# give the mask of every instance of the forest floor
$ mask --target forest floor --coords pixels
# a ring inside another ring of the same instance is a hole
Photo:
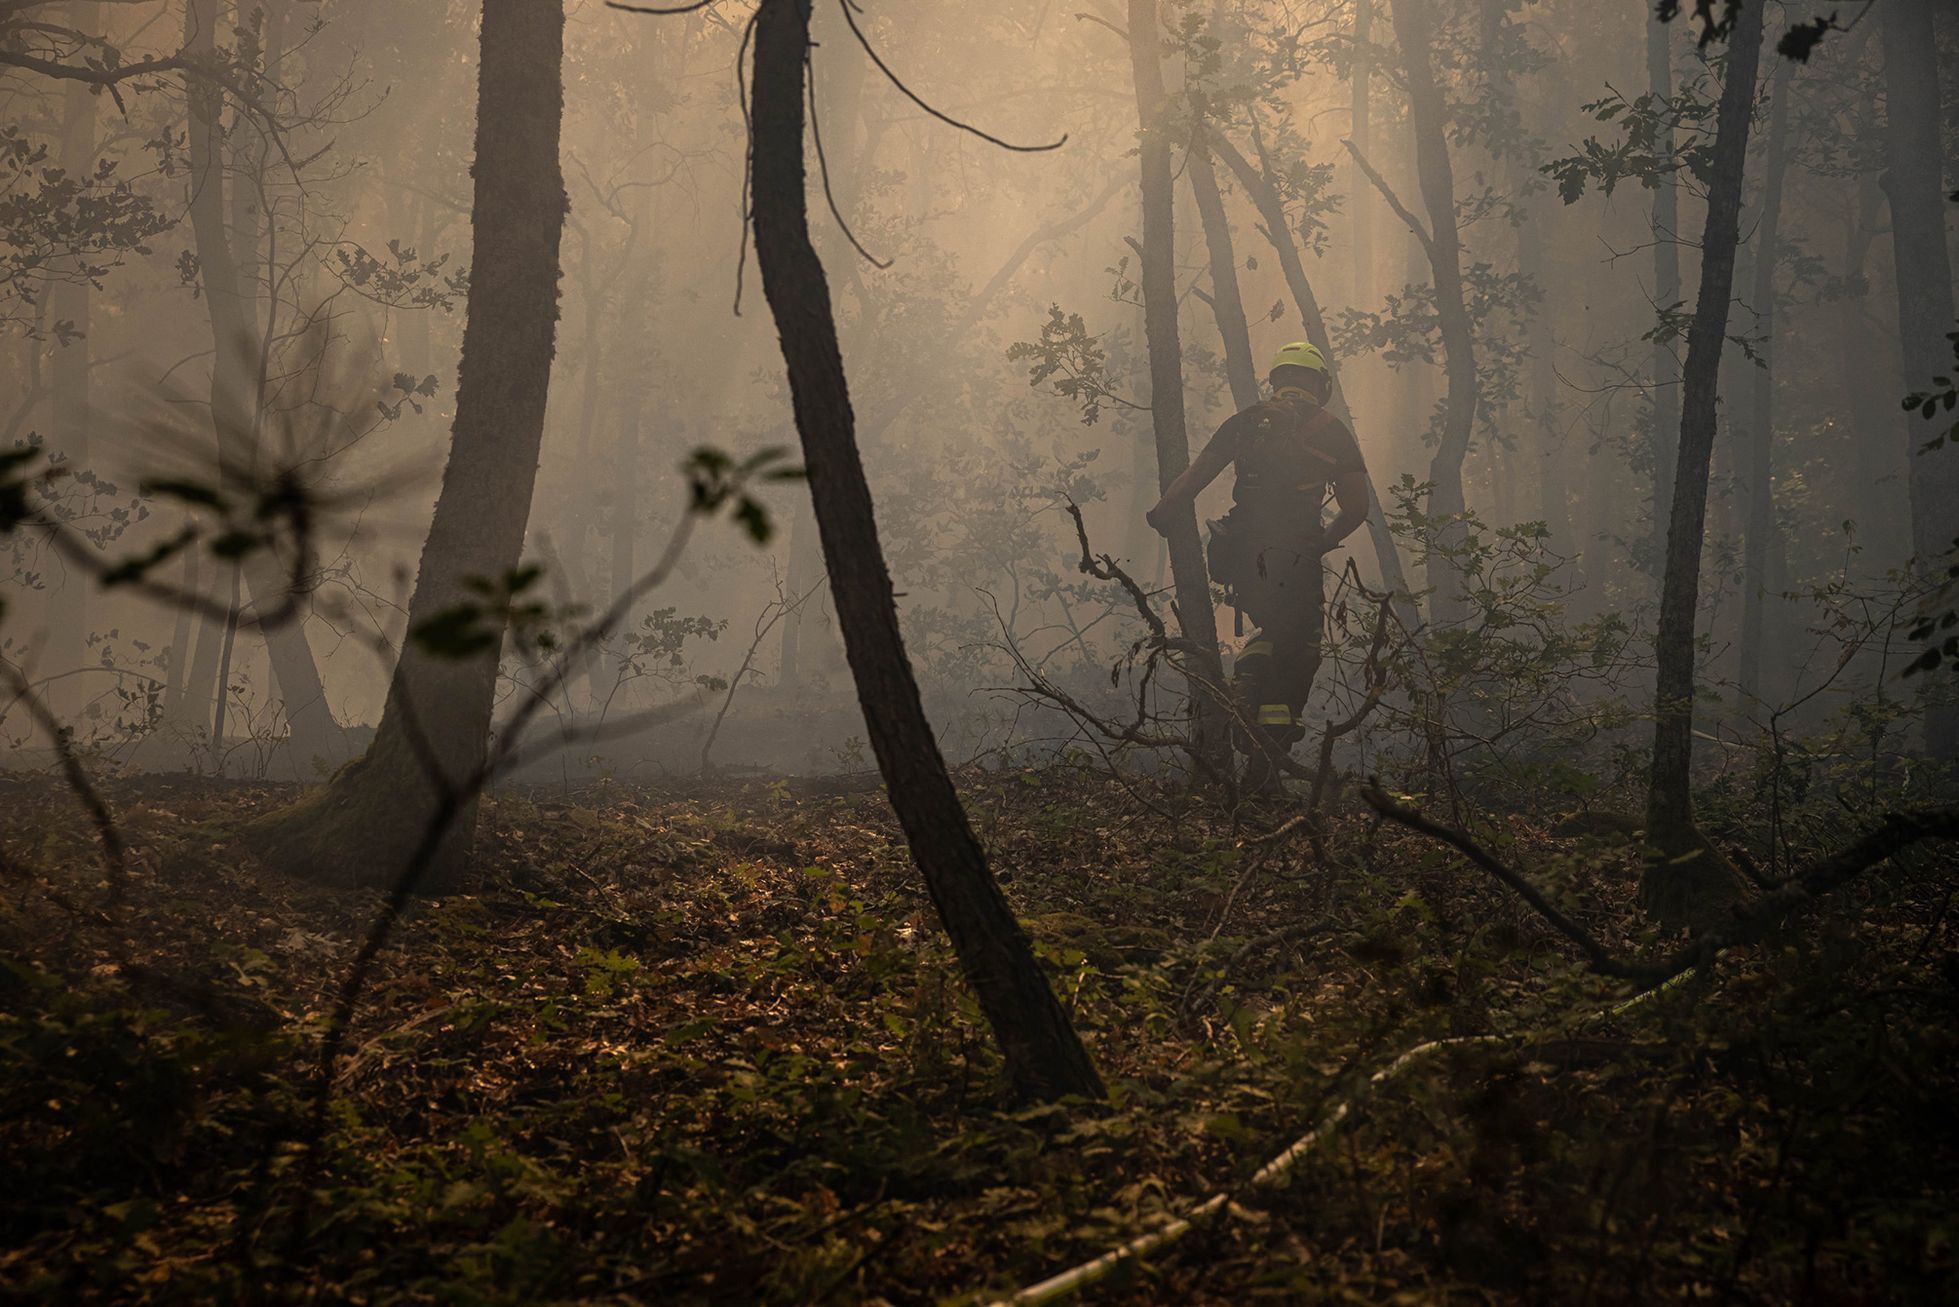
[[[1912,850],[1701,978],[1614,1015],[1629,989],[1594,978],[1509,894],[1447,851],[1347,804],[1314,841],[1202,808],[1167,817],[1175,795],[1059,768],[961,777],[977,828],[1111,1090],[1110,1102],[1025,1108],[1002,1102],[996,1058],[879,790],[833,783],[750,780],[498,795],[485,803],[475,883],[420,905],[395,929],[358,1010],[314,1164],[304,1237],[295,1239],[318,1034],[381,896],[301,884],[255,862],[232,833],[292,789],[157,777],[116,780],[105,791],[131,851],[118,906],[88,819],[56,779],[0,779],[0,1159],[0,1298],[75,1301],[984,1303],[1107,1251],[1226,1189],[1235,1197],[1217,1220],[1086,1291],[1088,1302],[1722,1299],[1760,1301],[1958,1300],[1959,976],[1950,852]],[[1653,951],[1632,902],[1638,855],[1609,837],[1560,837],[1544,816],[1482,814],[1476,828],[1617,949]],[[1252,1172],[1345,1103],[1352,1109],[1276,1186],[1246,1189]],[[1400,1053],[1443,1035],[1511,1036],[1449,1048],[1373,1083]]]

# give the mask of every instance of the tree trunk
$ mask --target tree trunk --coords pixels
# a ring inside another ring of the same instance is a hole
[[[1743,605],[1738,674],[1740,706],[1745,712],[1764,703],[1763,669],[1765,634],[1778,580],[1772,576],[1771,560],[1776,554],[1773,485],[1773,375],[1776,253],[1787,161],[1790,84],[1796,62],[1781,57],[1771,79],[1771,103],[1761,217],[1756,229],[1752,299],[1759,326],[1758,359],[1750,377],[1750,410],[1740,465],[1744,483],[1744,534]]]
[[[1262,398],[1239,281],[1230,226],[1210,154],[1204,143],[1205,129],[1198,127],[1186,167],[1205,239],[1212,287],[1212,308],[1222,342],[1228,382],[1235,406],[1241,410],[1258,403]]]
[[[1690,915],[1732,893],[1732,876],[1695,827],[1691,791],[1692,734],[1695,687],[1695,628],[1711,459],[1716,431],[1720,370],[1732,294],[1749,129],[1763,34],[1763,5],[1744,5],[1730,34],[1726,78],[1718,108],[1698,294],[1683,375],[1682,415],[1656,647],[1655,737],[1647,815],[1647,837],[1660,855],[1642,877],[1641,898],[1663,917]]]
[[[227,228],[220,127],[223,92],[204,78],[189,77],[187,154],[192,192],[189,206],[199,273],[214,343],[211,402],[221,479],[228,484],[255,484],[261,395],[258,329],[253,310],[255,295],[242,277]],[[286,709],[293,758],[302,768],[312,758],[339,760],[341,733],[328,708],[318,668],[306,639],[303,620],[295,618],[265,631],[273,677]],[[247,610],[282,608],[293,591],[292,578],[270,550],[249,553],[241,563],[250,600]],[[217,0],[193,0],[187,5],[185,50],[195,58],[214,59]]]
[[[1215,131],[1210,142],[1212,150],[1224,160],[1252,199],[1260,214],[1262,231],[1277,257],[1308,341],[1320,349],[1334,375],[1335,382],[1327,408],[1358,436],[1358,430],[1338,378],[1341,370],[1333,352],[1320,304],[1304,269],[1302,258],[1286,217],[1282,201],[1262,161],[1258,169],[1230,142]],[[1397,546],[1390,529],[1370,469],[1368,488],[1370,507],[1366,524],[1385,588],[1396,596],[1396,611],[1404,626],[1412,631],[1420,625]]]
[[[1583,589],[1583,575],[1575,575],[1577,556],[1583,551],[1573,536],[1566,480],[1566,436],[1559,428],[1558,384],[1553,356],[1552,297],[1546,285],[1547,258],[1555,224],[1542,202],[1532,205],[1530,221],[1518,228],[1518,267],[1523,276],[1546,293],[1533,310],[1526,329],[1526,347],[1529,358],[1526,408],[1530,418],[1537,466],[1538,516],[1547,528],[1550,551],[1570,561],[1559,572],[1559,579],[1574,589]]]
[[[1468,602],[1459,568],[1435,555],[1457,549],[1467,533],[1459,517],[1466,509],[1462,469],[1471,443],[1480,397],[1472,324],[1465,301],[1452,169],[1447,140],[1447,108],[1431,64],[1432,19],[1428,0],[1392,0],[1392,15],[1406,70],[1419,185],[1430,220],[1426,248],[1432,274],[1447,380],[1442,437],[1430,463],[1430,517],[1440,523],[1431,536],[1431,615],[1438,625],[1452,625],[1467,618]]]
[[[1160,57],[1156,0],[1128,0],[1128,33],[1140,133],[1142,228],[1141,280],[1151,380],[1151,410],[1160,490],[1165,490],[1188,466],[1190,457],[1185,415],[1175,261],[1174,183]],[[1215,617],[1206,562],[1194,511],[1188,510],[1171,523],[1167,535],[1178,622],[1196,671],[1190,686],[1194,720],[1193,745],[1199,767],[1222,774],[1231,766],[1225,714],[1215,695],[1222,681]]]
[[[1351,74],[1351,141],[1364,156],[1371,152],[1371,88],[1372,68],[1371,35],[1373,0],[1355,0],[1353,22],[1354,53]],[[1356,308],[1369,308],[1374,302],[1374,260],[1373,223],[1368,214],[1360,212],[1358,206],[1368,202],[1369,189],[1362,179],[1349,188],[1356,209],[1353,230],[1354,276],[1352,300]]]
[[[1835,330],[1840,358],[1853,359],[1876,353],[1869,368],[1846,369],[1839,394],[1850,438],[1856,487],[1855,520],[1864,553],[1865,575],[1877,576],[1902,565],[1911,552],[1909,519],[1894,510],[1907,474],[1906,452],[1894,438],[1895,379],[1901,375],[1895,330],[1888,330],[1873,307],[1866,266],[1885,214],[1885,201],[1878,171],[1860,174],[1853,210],[1848,217],[1842,278],[1846,290],[1837,307]],[[1867,126],[1876,133],[1873,113]]]
[[[640,509],[637,475],[640,460],[641,396],[638,387],[629,383],[627,395],[623,398],[612,491],[611,588],[614,595],[622,594],[632,583],[636,575],[636,526]]]
[[[1665,556],[1672,501],[1680,402],[1680,364],[1671,341],[1656,341],[1653,346],[1651,392],[1652,445],[1654,461],[1653,487],[1652,556],[1656,567]],[[1670,177],[1661,175],[1654,192],[1652,213],[1653,297],[1656,312],[1670,309],[1682,300],[1679,248],[1678,189]],[[1673,25],[1656,19],[1647,0],[1638,0],[1645,18],[1649,93],[1665,104],[1673,95],[1671,46]],[[1655,140],[1655,155],[1663,160],[1673,157],[1676,136],[1669,118]]]
[[[176,722],[182,712],[190,652],[193,612],[189,605],[179,605],[176,610],[165,676],[165,682],[159,706],[161,722],[167,725]],[[182,576],[178,583],[185,594],[198,594],[201,553],[195,549],[188,549],[183,552]]]
[[[409,612],[410,631],[471,598],[470,578],[501,579],[520,563],[541,441],[558,317],[559,251],[567,204],[559,163],[564,6],[542,0],[485,0],[482,14],[472,219],[475,243],[451,445]],[[395,668],[381,725],[368,752],[314,796],[251,827],[252,845],[273,864],[310,878],[340,884],[386,884],[404,873],[406,858],[445,808],[443,792],[469,788],[486,762],[498,667],[496,650],[462,660],[439,658],[408,640]],[[423,886],[449,883],[464,864],[472,840],[477,802],[466,793],[432,864],[421,873]]]
[[[755,19],[751,114],[756,255],[766,297],[777,325],[833,594],[871,743],[915,861],[1002,1050],[1009,1079],[1017,1093],[1036,1099],[1104,1095],[1100,1080],[996,884],[959,801],[924,713],[901,637],[893,589],[877,534],[873,506],[855,440],[854,420],[824,269],[811,242],[806,213],[804,74],[809,42],[810,0],[762,0]]]
[[[86,258],[78,258],[51,287],[49,311],[58,329],[49,336],[54,342],[51,364],[53,444],[71,475],[89,470],[91,459],[90,334],[91,290],[84,268]],[[49,608],[47,660],[50,671],[61,672],[88,665],[87,639],[90,577],[78,568],[67,568]],[[86,83],[72,80],[64,88],[60,158],[62,169],[71,177],[86,179],[94,170],[97,97]],[[88,698],[87,677],[57,682],[48,696],[50,708],[65,715],[78,711]],[[75,0],[68,6],[67,21],[79,32],[99,31],[97,0]],[[88,487],[75,479],[63,483],[74,495],[87,496]]]
[[[1940,91],[1934,23],[1935,0],[1886,0],[1881,12],[1886,84],[1885,188],[1890,202],[1898,295],[1899,336],[1907,391],[1931,390],[1933,376],[1950,374],[1953,354],[1945,337],[1955,330],[1952,267],[1946,238]],[[1949,442],[1937,451],[1923,451],[1932,427],[1913,414],[1905,418],[1913,551],[1920,566],[1931,568],[1951,550],[1959,533],[1959,444]],[[1959,759],[1959,706],[1927,705],[1925,728],[1927,749],[1940,760]]]

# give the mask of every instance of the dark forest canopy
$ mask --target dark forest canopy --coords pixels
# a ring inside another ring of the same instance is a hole
[[[1959,858],[1959,16],[1937,0],[1817,8],[1755,0],[1095,0],[1085,6],[766,0],[637,5],[588,0],[0,0],[0,1159],[0,1295],[31,1301],[1236,1302],[1251,1298],[1953,1301],[1959,946],[1950,910]]]

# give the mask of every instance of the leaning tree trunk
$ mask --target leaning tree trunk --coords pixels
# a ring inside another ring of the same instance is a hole
[[[227,223],[219,122],[223,104],[222,90],[205,77],[187,77],[189,105],[187,151],[191,188],[190,215],[199,273],[214,343],[211,404],[222,481],[251,484],[265,471],[258,466],[257,431],[261,401],[259,333],[253,310],[255,298],[237,264]],[[273,676],[285,706],[294,760],[339,759],[341,733],[327,706],[322,680],[300,620],[295,617],[264,629]],[[294,579],[270,550],[249,553],[241,563],[253,610],[281,609],[294,598]],[[205,62],[216,59],[217,0],[192,0],[186,9],[186,54]]]
[[[1161,70],[1156,0],[1129,0],[1128,34],[1140,131],[1142,247],[1140,276],[1151,381],[1151,410],[1160,490],[1165,490],[1190,464],[1185,414],[1175,260],[1174,187],[1166,97]],[[1194,511],[1188,509],[1171,522],[1166,534],[1180,628],[1195,668],[1190,687],[1194,715],[1193,756],[1199,767],[1215,775],[1228,771],[1230,764],[1226,717],[1216,697],[1223,675],[1208,571]]]
[[[1430,541],[1431,614],[1439,626],[1465,620],[1470,609],[1461,571],[1447,556],[1458,548],[1467,534],[1459,516],[1467,510],[1462,471],[1471,442],[1480,396],[1472,325],[1465,300],[1452,168],[1447,139],[1447,109],[1431,61],[1432,16],[1428,0],[1392,0],[1393,21],[1406,70],[1419,185],[1430,222],[1424,245],[1431,266],[1447,383],[1442,436],[1431,462],[1429,515],[1438,525]]]
[[[1701,276],[1684,369],[1682,415],[1656,647],[1655,737],[1647,813],[1647,837],[1659,855],[1642,877],[1641,899],[1663,917],[1691,915],[1719,903],[1733,888],[1732,875],[1695,827],[1690,786],[1695,685],[1695,630],[1711,457],[1715,439],[1720,368],[1732,295],[1749,129],[1763,37],[1763,5],[1743,6],[1729,39],[1726,78],[1718,108],[1702,253]]]
[[[1743,612],[1739,656],[1738,688],[1741,708],[1746,712],[1763,704],[1764,649],[1777,580],[1770,562],[1777,552],[1773,486],[1773,379],[1776,252],[1787,163],[1789,88],[1796,62],[1780,58],[1771,80],[1771,107],[1760,220],[1755,231],[1753,305],[1760,326],[1757,365],[1752,373],[1747,429],[1739,460],[1744,481],[1744,514]]]
[[[996,883],[954,788],[924,712],[900,632],[893,588],[876,530],[873,505],[856,443],[855,424],[825,273],[810,237],[806,208],[804,79],[809,43],[810,0],[762,0],[755,22],[752,91],[752,188],[757,262],[779,334],[832,593],[871,743],[915,861],[1001,1049],[1010,1083],[1023,1096],[1045,1100],[1072,1094],[1101,1098],[1103,1086]]]
[[[1652,556],[1656,567],[1665,555],[1672,500],[1679,417],[1680,362],[1670,341],[1657,338],[1653,346],[1651,419],[1654,466],[1653,485]],[[1656,311],[1667,312],[1681,301],[1678,189],[1670,176],[1663,174],[1657,179],[1653,199],[1651,227],[1653,266],[1653,297]],[[1673,25],[1658,20],[1647,0],[1638,0],[1645,15],[1649,93],[1658,101],[1661,124],[1653,147],[1658,158],[1666,161],[1674,156],[1675,132],[1671,121]]]
[[[1332,349],[1320,304],[1309,280],[1278,191],[1261,156],[1261,167],[1255,168],[1239,149],[1215,129],[1210,138],[1211,149],[1223,159],[1254,202],[1261,219],[1261,229],[1277,258],[1308,341],[1320,349],[1334,375],[1334,386],[1328,401],[1328,409],[1358,437],[1358,432],[1339,380],[1340,369]],[[1370,471],[1368,478],[1369,510],[1366,524],[1385,588],[1393,595],[1398,618],[1411,632],[1420,624],[1396,545]]]
[[[1945,228],[1939,73],[1934,26],[1935,0],[1885,0],[1882,11],[1886,89],[1885,186],[1890,202],[1898,300],[1899,332],[1907,389],[1918,391],[1932,388],[1932,377],[1951,372],[1952,354],[1945,337],[1955,330],[1953,279]],[[1959,531],[1959,445],[1949,441],[1938,451],[1923,451],[1931,427],[1913,415],[1906,420],[1913,553],[1921,566],[1930,567],[1954,547]],[[1927,749],[1943,761],[1959,758],[1959,706],[1928,704],[1925,726]]]
[[[1229,221],[1211,157],[1205,143],[1206,131],[1201,124],[1196,130],[1186,166],[1206,243],[1212,291],[1211,305],[1222,342],[1228,382],[1236,408],[1243,410],[1261,401],[1261,393],[1241,291],[1236,274],[1236,263]]]
[[[474,175],[472,270],[451,447],[409,610],[409,632],[476,597],[467,583],[473,578],[501,579],[519,565],[535,480],[558,317],[559,251],[567,204],[559,163],[564,13],[562,3],[545,0],[484,0]],[[475,827],[474,785],[485,763],[498,666],[497,650],[458,661],[423,650],[410,638],[397,662],[379,731],[368,752],[317,794],[254,825],[250,841],[270,862],[313,879],[340,884],[390,883],[403,873],[414,849],[436,822],[449,827],[431,863],[419,872],[423,886],[449,883],[467,856]]]

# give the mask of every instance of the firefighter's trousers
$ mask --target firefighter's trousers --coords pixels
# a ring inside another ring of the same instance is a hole
[[[1303,734],[1302,715],[1321,661],[1323,618],[1322,567],[1317,549],[1268,547],[1259,552],[1255,574],[1238,587],[1238,603],[1258,627],[1236,660],[1233,681],[1247,716],[1267,741],[1286,749]]]

